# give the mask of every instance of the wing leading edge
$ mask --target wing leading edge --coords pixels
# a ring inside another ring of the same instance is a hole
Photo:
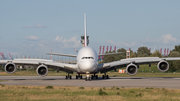
[[[17,68],[16,65],[22,65],[22,66],[26,65],[30,65],[38,67],[37,69],[39,70],[36,70],[37,72],[37,74],[41,75],[39,76],[44,76],[48,73],[44,73],[43,72],[46,72],[44,71],[48,72],[48,68],[51,68],[64,71],[70,73],[77,72],[78,70],[77,65],[75,64],[68,64],[64,63],[56,62],[52,60],[40,59],[16,59],[12,60],[0,60],[0,64],[5,64],[5,71],[10,74],[14,73],[15,72]],[[40,73],[38,73],[39,72],[41,72],[43,73]]]
[[[171,57],[167,58],[151,57],[143,57],[141,58],[132,58],[124,59],[117,61],[106,63],[99,64],[97,70],[100,72],[108,71],[111,70],[124,67],[129,67],[127,66],[131,64],[136,65],[138,65],[135,67],[139,68],[139,65],[142,64],[158,63],[158,67],[160,63],[164,63],[162,64],[169,66],[169,64],[165,61],[174,60],[180,60],[180,57]],[[160,71],[164,71],[159,69],[161,69],[161,68],[160,67],[158,68]],[[169,70],[169,67],[168,68]],[[126,69],[127,71],[127,68]]]

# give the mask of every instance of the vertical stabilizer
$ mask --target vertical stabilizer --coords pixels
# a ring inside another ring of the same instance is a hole
[[[84,47],[88,46],[87,45],[87,39],[86,26],[86,13],[84,13]]]

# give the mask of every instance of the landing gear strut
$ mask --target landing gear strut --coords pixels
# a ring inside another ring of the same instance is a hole
[[[71,74],[70,76],[68,72],[68,76],[67,74],[66,79],[72,79]]]
[[[78,74],[77,76],[76,74],[76,79],[80,78],[81,79],[82,79],[82,75]]]
[[[102,79],[109,79],[109,77],[110,76],[106,75],[106,71],[103,76],[102,74]]]

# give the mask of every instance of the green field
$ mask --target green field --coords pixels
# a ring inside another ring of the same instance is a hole
[[[176,101],[180,100],[180,89],[175,89],[155,88],[128,88],[120,87],[122,88],[114,87],[115,86],[107,88],[103,87],[104,88],[94,87],[73,87],[47,86],[14,86],[4,85],[0,85],[0,101],[33,101],[82,101],[130,101]]]

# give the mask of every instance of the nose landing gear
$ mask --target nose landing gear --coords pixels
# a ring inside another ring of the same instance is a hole
[[[91,81],[91,76],[90,78],[89,72],[86,72],[87,75],[85,79],[87,81]]]

